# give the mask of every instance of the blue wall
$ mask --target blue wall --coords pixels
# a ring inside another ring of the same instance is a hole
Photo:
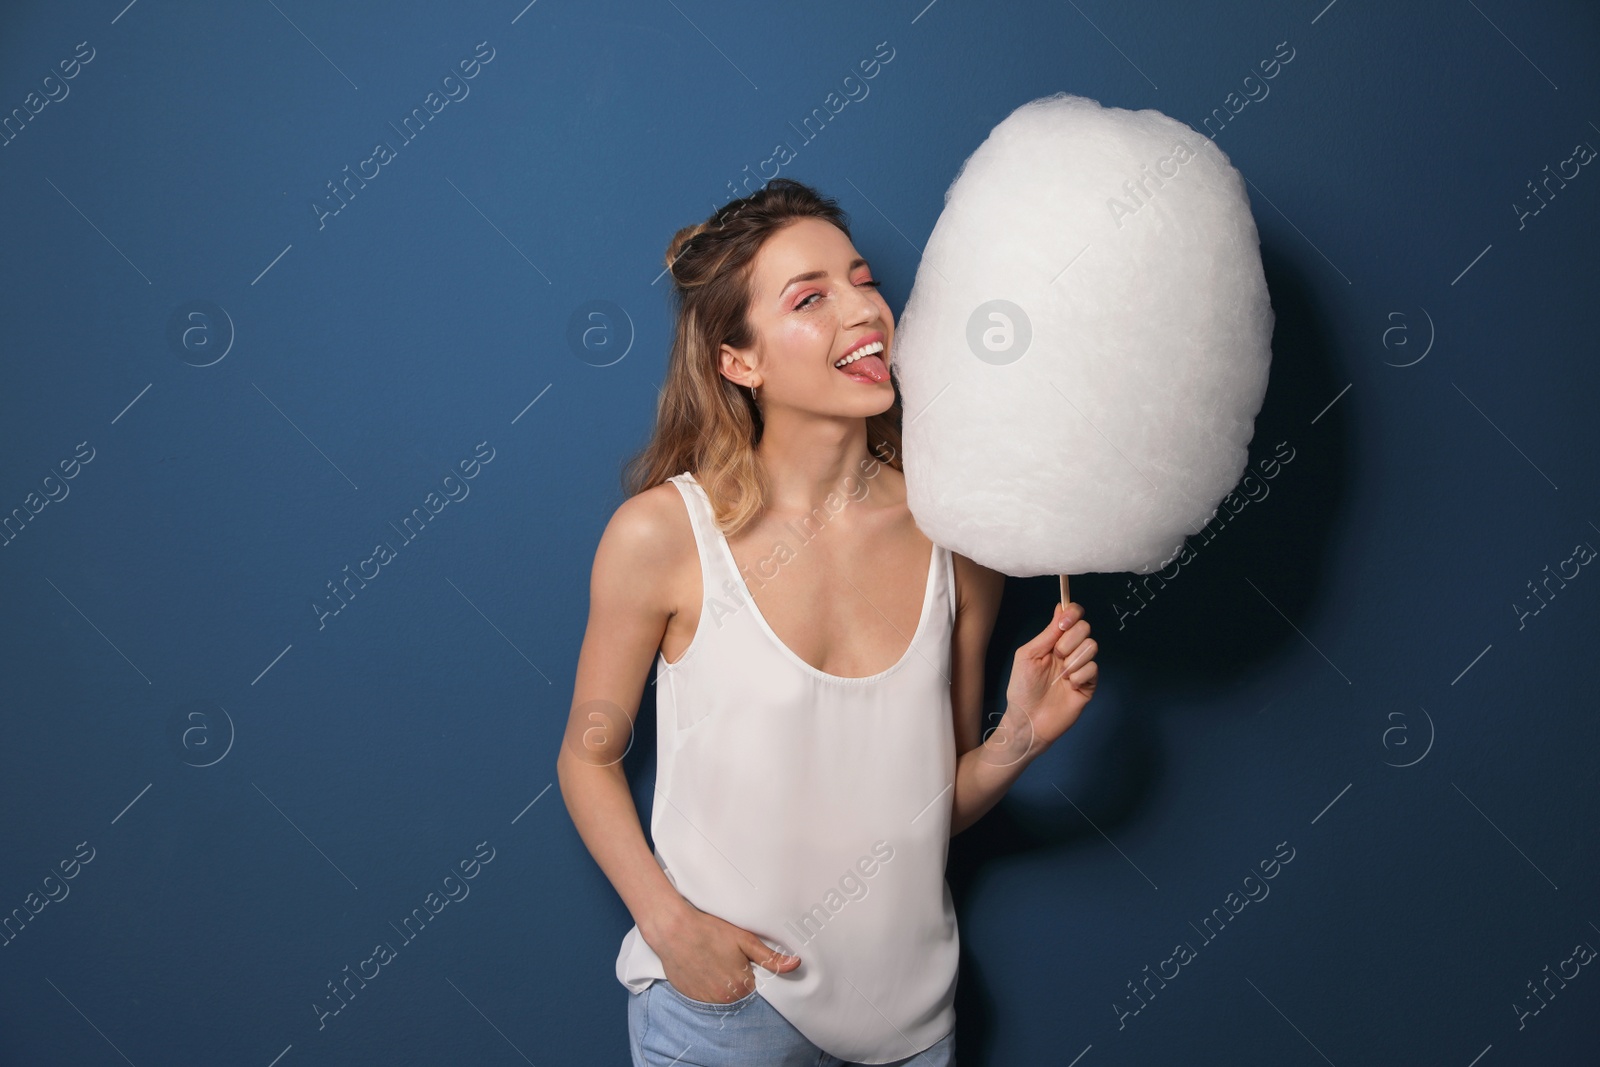
[[[1191,541],[1193,556],[1170,581],[1130,590],[1126,574],[1074,578],[1101,644],[1102,690],[1075,731],[1030,768],[1001,807],[951,845],[964,951],[957,1025],[963,1064],[1545,1064],[1594,1056],[1600,981],[1581,961],[1600,940],[1593,780],[1600,580],[1583,561],[1599,542],[1595,250],[1600,198],[1596,8],[1586,3],[975,4],[534,3],[162,5],[9,3],[0,43],[1,185],[4,195],[0,514],[18,515],[0,548],[5,692],[0,914],[17,915],[0,949],[0,1062],[22,1064],[625,1063],[625,993],[611,971],[629,916],[574,832],[554,782],[596,540],[621,497],[618,466],[647,436],[670,334],[661,254],[671,233],[735,195],[784,141],[783,172],[839,197],[897,310],[958,164],[1013,107],[1063,89],[1127,108],[1157,108],[1213,135],[1249,181],[1277,320],[1273,375],[1251,455],[1259,477],[1246,504]],[[989,660],[996,702],[1014,651],[1048,613],[1053,579],[1011,580]],[[327,991],[381,941],[395,954],[337,1015]],[[348,604],[328,591],[383,541],[397,547]],[[654,718],[648,688],[631,772],[646,801]],[[420,933],[397,928],[431,894],[449,902]],[[808,141],[795,129],[812,109],[844,104]]]

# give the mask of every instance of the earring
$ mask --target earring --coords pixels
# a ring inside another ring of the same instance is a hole
[[[757,390],[759,387],[759,385],[751,387],[752,401],[756,401],[757,397]]]

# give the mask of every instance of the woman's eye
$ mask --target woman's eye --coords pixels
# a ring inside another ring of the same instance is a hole
[[[822,297],[822,293],[813,293],[804,298],[796,304],[796,310],[807,308],[811,300]],[[856,284],[877,288],[881,288],[881,283],[873,279],[868,279]]]

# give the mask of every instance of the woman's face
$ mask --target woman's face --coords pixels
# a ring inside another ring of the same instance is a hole
[[[893,314],[879,292],[871,270],[842,231],[824,220],[803,217],[768,237],[753,262],[748,318],[757,338],[750,349],[736,350],[724,344],[721,355],[724,375],[744,386],[759,383],[758,398],[764,412],[778,404],[821,414],[863,417],[887,411],[895,399],[888,371],[894,331]],[[861,358],[845,369],[837,369],[834,364],[865,342],[882,342],[882,352]]]

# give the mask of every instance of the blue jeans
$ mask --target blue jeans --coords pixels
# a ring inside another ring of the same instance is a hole
[[[710,1003],[689,999],[663,979],[657,979],[641,993],[630,993],[628,1011],[630,1046],[634,1067],[854,1067],[850,1062],[828,1054],[808,1040],[756,991],[730,1003]],[[954,1067],[954,1030],[924,1051],[879,1067]]]

